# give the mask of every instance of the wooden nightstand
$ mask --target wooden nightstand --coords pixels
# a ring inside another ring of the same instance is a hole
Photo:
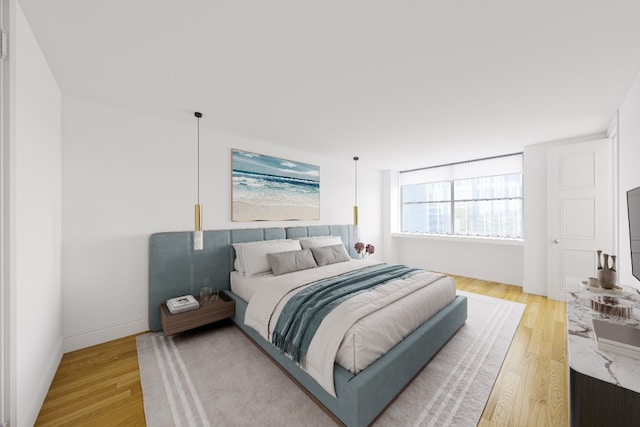
[[[220,291],[218,299],[206,304],[201,304],[198,309],[176,314],[171,314],[165,304],[163,302],[160,307],[160,315],[162,327],[165,335],[171,335],[234,316],[235,314],[235,301],[222,291]],[[200,302],[200,297],[195,298]]]

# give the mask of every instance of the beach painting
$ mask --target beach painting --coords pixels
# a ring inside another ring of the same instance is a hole
[[[274,221],[297,220],[320,220],[319,166],[308,164],[235,149],[232,149],[232,221]]]

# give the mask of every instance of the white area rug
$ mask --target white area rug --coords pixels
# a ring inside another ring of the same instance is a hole
[[[167,338],[160,334],[146,334],[136,338],[147,425],[153,427],[188,426],[280,426],[285,425],[332,426],[336,423],[239,330],[232,324]],[[459,291],[468,298],[468,321],[373,424],[379,426],[476,426],[478,422],[526,305]]]

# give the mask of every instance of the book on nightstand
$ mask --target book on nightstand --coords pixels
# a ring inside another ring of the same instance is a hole
[[[171,314],[176,314],[192,310],[199,308],[199,302],[191,295],[187,295],[169,299],[168,299],[166,303],[167,308]]]
[[[635,358],[640,358],[640,329],[625,325],[621,325],[595,319],[593,319],[594,330],[598,349],[606,351],[610,351],[626,355]]]

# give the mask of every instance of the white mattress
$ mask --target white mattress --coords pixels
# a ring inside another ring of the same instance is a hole
[[[455,299],[455,284],[452,278],[429,272],[421,272],[406,279],[396,280],[350,299],[327,316],[313,339],[307,355],[307,370],[329,393],[334,394],[333,385],[332,366],[334,361],[352,373],[356,374],[367,367],[436,313]],[[297,291],[318,280],[380,263],[360,260],[349,261],[278,276],[269,274],[248,279],[234,271],[231,276],[231,290],[249,303],[244,321],[249,326],[257,330],[269,342],[276,320],[285,304]],[[383,307],[378,307],[381,300],[393,301]],[[353,315],[366,306],[364,315]],[[370,305],[377,305],[376,309],[369,309]],[[333,344],[336,349],[327,351]]]
[[[389,305],[383,310],[378,310],[360,320],[347,331],[336,356],[336,363],[355,374],[364,369],[384,354],[423,323],[456,298],[455,283],[451,277],[445,276],[413,293],[411,298],[403,298]]]

